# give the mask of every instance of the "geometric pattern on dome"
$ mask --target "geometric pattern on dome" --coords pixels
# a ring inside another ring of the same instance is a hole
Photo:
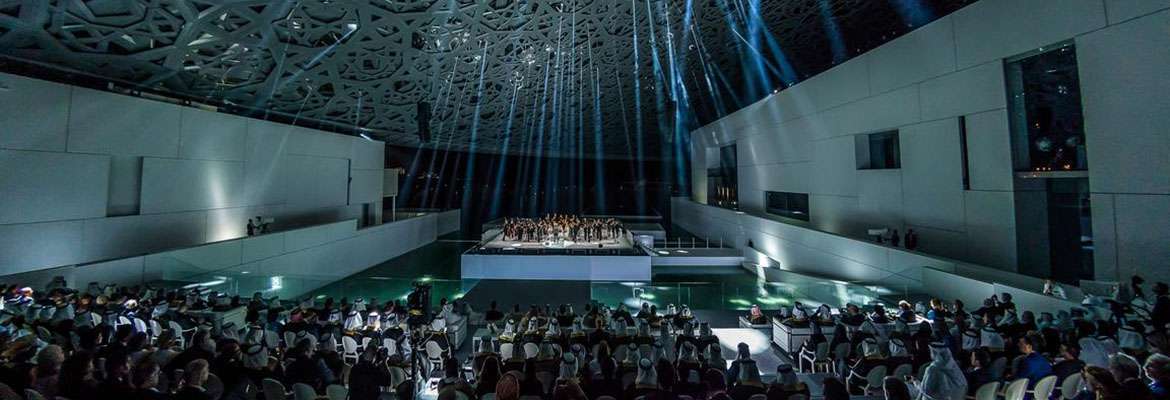
[[[969,0],[564,0],[316,0],[292,1],[187,0],[0,0],[0,55],[81,72],[145,88],[243,108],[295,115],[298,120],[330,123],[340,129],[357,127],[390,144],[417,146],[417,103],[424,100],[432,105],[432,146],[525,154],[630,156],[640,142],[645,156],[652,159],[672,136],[660,132],[658,105],[675,73],[688,94],[689,118],[702,124],[759,98],[762,87],[749,91],[744,64],[758,49],[747,44],[751,20],[762,21],[795,71],[789,82],[805,78],[834,65],[823,17],[830,14],[848,43],[850,55],[861,53],[909,30],[895,4],[913,3],[940,16],[961,7]],[[640,111],[643,124],[642,138],[634,131]],[[595,132],[601,132],[600,149],[595,148]],[[722,83],[708,84],[710,76]]]

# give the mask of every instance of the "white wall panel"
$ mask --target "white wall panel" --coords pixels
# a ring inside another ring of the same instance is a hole
[[[350,220],[289,231],[285,233],[285,251],[290,252],[321,245],[322,244],[340,240],[353,236],[357,228],[356,221]]]
[[[351,153],[349,157],[352,162],[352,168],[359,169],[376,169],[380,170],[385,168],[384,158],[385,156],[385,143],[378,141],[372,141],[354,137],[351,141]]]
[[[206,220],[204,211],[152,215],[94,219],[84,221],[83,252],[85,260],[101,260],[146,253],[203,243],[205,236],[205,224]]]
[[[812,167],[816,174],[810,185],[812,193],[843,196],[856,196],[856,177],[857,173],[855,158],[854,139],[851,135],[841,137],[813,142],[813,157]]]
[[[1170,196],[1160,195],[1137,195],[1117,194],[1115,198],[1118,262],[1118,277],[1128,277],[1138,273],[1148,281],[1170,281],[1170,268],[1167,268],[1170,256],[1170,224],[1165,223],[1166,216],[1170,216]]]
[[[1170,79],[1165,78],[1170,65],[1170,11],[1164,11],[1082,36],[1076,41],[1083,104],[1086,142],[1092,192],[1170,194],[1170,138],[1165,127],[1170,126]]]
[[[1105,0],[1107,14],[1110,24],[1114,24],[1157,11],[1170,8],[1170,0]]]
[[[273,217],[281,214],[282,206],[273,205],[214,209],[207,211],[206,234],[206,242],[213,242],[237,238],[246,236],[248,220],[257,216],[266,217]],[[276,229],[283,221],[277,220],[270,229]]]
[[[1013,187],[1013,166],[1011,155],[1010,135],[1006,109],[1000,109],[966,116],[967,132],[968,169],[971,189],[976,190],[987,190],[1010,191]]]
[[[869,64],[869,76],[872,93],[880,93],[955,71],[955,54],[953,20],[947,15],[920,28],[910,32],[867,53]]]
[[[143,214],[213,209],[242,206],[243,202],[244,184],[244,163],[235,161],[215,161],[145,158],[143,164],[141,210]]]
[[[967,247],[966,243],[967,237],[964,232],[946,230],[925,226],[916,226],[908,224],[907,229],[912,229],[919,235],[919,242],[917,250],[929,254],[957,259],[963,259],[967,257]]]
[[[1090,193],[1093,242],[1093,258],[1094,280],[1111,281],[1121,281],[1126,278],[1118,274],[1117,227],[1115,223],[1116,218],[1114,201],[1115,195],[1111,194]]]
[[[1002,62],[995,61],[923,82],[920,89],[921,114],[924,121],[985,111],[1006,107],[1006,96]]]
[[[140,285],[162,277],[156,274],[150,275],[143,275],[143,257],[131,257],[122,259],[113,260],[78,266],[72,269],[72,281],[66,281],[80,288],[85,288],[90,282],[109,283],[125,286]]]
[[[107,204],[107,181],[109,173],[109,156],[103,156],[32,151],[0,150],[0,220],[0,224],[23,223],[101,217],[105,216]]]
[[[814,109],[818,111],[834,107],[866,97],[870,95],[868,77],[866,55],[862,55],[845,62],[815,76],[801,83],[803,95],[807,96]]]
[[[376,202],[382,200],[382,186],[383,170],[367,170],[351,169],[350,174],[352,179],[349,184],[349,204],[358,204]]]
[[[824,112],[824,120],[829,126],[828,132],[833,136],[850,135],[861,133],[867,133],[915,123],[920,120],[919,99],[919,90],[916,85],[903,88],[847,104]]]
[[[156,101],[82,88],[74,88],[69,116],[69,130],[68,151],[73,152],[166,157],[178,156],[180,106]]]
[[[30,271],[46,267],[66,265],[80,262],[84,259],[82,249],[82,221],[62,221],[28,224],[0,225],[0,274],[9,274]]]
[[[349,164],[348,159],[297,155],[287,155],[284,160],[286,177],[287,205],[296,208],[317,208],[347,205],[348,192]]]
[[[285,236],[283,233],[273,233],[246,238],[242,240],[242,262],[247,263],[276,256],[285,252],[285,248],[284,244]]]
[[[810,223],[818,229],[846,235],[863,235],[866,228],[862,219],[857,196],[844,196],[811,194],[809,198]]]
[[[914,210],[906,215],[907,224],[957,231],[962,231],[964,217],[960,152],[957,122],[954,118],[938,121],[928,122],[904,128],[900,131],[901,160],[904,203],[905,210]]]
[[[183,107],[181,113],[180,157],[194,159],[236,161],[243,161],[245,155],[248,119],[242,117],[187,107]]]
[[[355,140],[365,140],[349,136],[322,132],[300,127],[292,127],[292,132],[289,136],[289,142],[287,150],[287,154],[309,155],[322,157],[343,158],[351,158],[351,142]]]
[[[869,223],[875,227],[887,227],[905,232],[902,228],[903,205],[902,182],[902,174],[900,169],[886,169],[882,170],[866,170],[858,171],[858,202],[862,220]]]
[[[1007,270],[1015,269],[1016,262],[1016,246],[1014,197],[1011,192],[994,192],[966,191],[964,205],[966,215],[965,226],[967,237],[968,260],[981,264]]]
[[[7,89],[0,92],[0,120],[0,148],[51,151],[66,151],[70,88],[64,85],[13,75],[0,73],[0,85]]]
[[[110,159],[110,165],[108,185],[108,200],[106,216],[136,215],[140,213],[141,190],[143,157],[134,156],[112,155]]]
[[[1078,34],[1102,27],[1106,23],[1105,8],[1101,0],[983,0],[960,9],[951,15],[954,20],[958,67],[963,68],[1011,56],[1071,38]]]
[[[285,168],[283,158],[288,141],[290,127],[260,120],[248,120],[248,128],[246,146],[244,201],[248,205],[277,204],[286,202],[287,196],[284,179]]]
[[[205,281],[210,277],[205,274],[241,264],[242,260],[242,250],[241,241],[233,240],[153,254],[145,255],[144,260],[144,269],[148,274],[161,275],[168,280],[180,280],[184,281],[195,280]]]

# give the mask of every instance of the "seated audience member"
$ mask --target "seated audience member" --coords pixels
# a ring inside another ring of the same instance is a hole
[[[790,364],[782,364],[777,367],[777,374],[774,381],[768,388],[766,393],[768,400],[787,400],[790,396],[799,394],[805,396],[806,399],[810,397],[810,392],[808,387],[804,383],[800,382],[795,372]]]
[[[365,348],[357,362],[351,369],[349,375],[349,400],[377,400],[381,394],[381,387],[391,380],[390,374],[384,363],[377,363],[377,348],[371,345]]]
[[[132,383],[135,389],[134,400],[163,400],[168,398],[167,394],[162,392],[158,388],[160,369],[158,365],[151,358],[147,358],[135,365],[132,375]]]
[[[751,362],[741,364],[738,369],[738,376],[733,384],[729,393],[734,400],[747,400],[752,396],[758,394],[765,394],[767,389],[761,379],[759,371],[755,363]]]
[[[511,371],[502,375],[495,388],[496,398],[500,400],[518,400],[520,396],[520,383],[523,378],[519,372],[515,371]]]
[[[932,360],[927,366],[922,381],[918,385],[918,390],[926,398],[937,400],[964,400],[967,392],[967,381],[958,365],[953,358],[949,349],[944,343],[933,343],[930,348]]]
[[[1057,376],[1058,382],[1063,382],[1065,378],[1081,372],[1085,366],[1085,362],[1079,359],[1080,352],[1079,347],[1075,342],[1060,345],[1060,360],[1052,366],[1053,374]]]
[[[1052,364],[1038,351],[1042,346],[1042,339],[1038,333],[1034,332],[1030,332],[1018,341],[1019,348],[1022,358],[1017,370],[1014,375],[1016,379],[1020,379],[1025,378],[1029,380],[1029,387],[1033,386],[1040,379],[1053,374]]]
[[[103,398],[115,399],[118,398],[128,398],[132,396],[135,391],[131,383],[130,370],[130,364],[128,354],[124,352],[117,352],[109,355],[105,362],[105,378],[98,388],[99,396]]]
[[[846,382],[852,390],[860,391],[866,384],[866,377],[873,368],[884,365],[886,361],[884,356],[882,355],[876,339],[871,337],[864,340],[862,344],[862,356],[850,366]]]
[[[493,357],[486,359],[476,378],[475,387],[475,398],[482,398],[485,394],[492,393],[496,390],[497,385],[502,377],[501,367],[498,359]]]
[[[751,357],[750,347],[745,343],[740,342],[737,346],[737,352],[736,359],[732,361],[731,365],[726,372],[727,374],[727,382],[730,386],[735,380],[739,378],[739,371],[745,363],[755,365],[755,361]]]
[[[314,358],[311,352],[311,345],[309,340],[303,340],[298,342],[297,346],[289,351],[287,358],[291,360],[285,367],[285,374],[286,386],[290,387],[296,383],[304,383],[318,390],[323,388],[333,381],[333,376],[331,371],[322,359]]]
[[[94,368],[92,355],[84,351],[77,351],[64,361],[58,381],[59,383],[57,396],[64,397],[73,400],[85,400],[97,398],[96,394],[98,383],[94,376]]]
[[[979,388],[985,384],[995,380],[989,369],[991,361],[990,354],[986,349],[978,348],[971,352],[970,360],[971,366],[965,373],[965,378],[967,382],[967,392],[968,396],[973,396]]]
[[[65,359],[64,352],[60,346],[54,345],[47,345],[36,356],[37,364],[33,372],[35,379],[32,384],[32,388],[41,394],[48,400],[56,396],[59,386],[60,371]]]
[[[183,381],[184,383],[182,388],[176,392],[172,398],[174,400],[214,400],[207,392],[203,386],[207,381],[209,374],[209,365],[207,361],[199,359],[190,362],[184,367]]]
[[[468,398],[475,398],[475,391],[466,380],[462,377],[460,364],[457,359],[452,357],[442,360],[444,376],[438,383],[438,398],[445,400],[453,400],[459,398],[455,392],[461,392]]]
[[[1123,384],[1130,379],[1142,379],[1141,372],[1142,368],[1138,361],[1132,357],[1123,353],[1117,353],[1109,357],[1108,368],[1118,382]]]
[[[529,359],[524,362],[523,373],[523,378],[520,382],[520,396],[544,396],[544,390],[543,385],[537,377],[536,373],[537,369],[536,364],[534,359]]]
[[[1143,385],[1124,385],[1118,382],[1112,373],[1104,368],[1091,365],[1085,367],[1084,374],[1085,385],[1092,393],[1095,400],[1147,400],[1152,398],[1149,388]]]
[[[907,301],[903,300],[898,303],[898,311],[897,318],[907,323],[912,323],[917,321],[917,314],[913,310],[913,306]]]
[[[909,389],[907,385],[902,379],[892,376],[888,376],[883,379],[883,383],[882,387],[885,400],[911,400],[911,397]]]
[[[837,378],[832,376],[826,375],[822,381],[823,389],[823,396],[824,400],[850,400],[850,394],[845,384]]]
[[[1147,358],[1144,368],[1145,375],[1152,381],[1149,385],[1149,389],[1154,399],[1161,400],[1170,399],[1170,357],[1163,354],[1154,354]]]
[[[657,372],[653,362],[649,359],[643,358],[638,361],[637,370],[637,374],[633,385],[626,389],[624,398],[628,400],[633,400],[659,390]]]

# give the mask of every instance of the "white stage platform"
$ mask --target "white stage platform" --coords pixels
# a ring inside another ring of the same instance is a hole
[[[529,280],[571,280],[594,281],[651,281],[651,257],[644,255],[540,255],[510,254],[477,254],[469,252],[462,255],[461,262],[461,276],[465,279],[506,279]]]

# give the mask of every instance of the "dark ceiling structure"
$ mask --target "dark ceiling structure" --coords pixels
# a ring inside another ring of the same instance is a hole
[[[0,52],[5,70],[44,75],[41,69],[114,82],[121,86],[219,106],[226,111],[368,136],[396,145],[496,153],[617,158],[670,158],[669,148],[688,131],[964,6],[969,0],[366,0],[246,1],[225,0],[0,0]],[[429,135],[419,136],[419,108],[429,108]]]

